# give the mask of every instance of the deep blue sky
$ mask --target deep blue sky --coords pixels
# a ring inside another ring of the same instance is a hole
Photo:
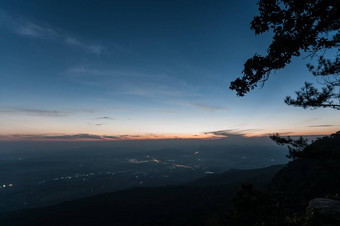
[[[61,1],[31,0],[27,1],[11,0],[0,0],[0,124],[0,135],[5,139],[12,137],[27,139],[48,136],[68,136],[76,134],[86,134],[104,136],[138,135],[143,137],[168,136],[187,137],[197,135],[202,136],[207,132],[223,130],[250,135],[258,135],[276,132],[299,134],[322,134],[339,129],[335,110],[305,110],[286,106],[283,102],[285,95],[291,95],[302,86],[305,80],[315,81],[305,67],[306,61],[299,59],[285,69],[274,74],[262,89],[258,89],[243,98],[237,97],[233,91],[228,90],[229,83],[241,74],[243,63],[255,53],[265,53],[271,37],[270,33],[257,36],[250,30],[250,22],[257,13],[256,1],[115,1],[103,0],[99,1],[73,0]]]

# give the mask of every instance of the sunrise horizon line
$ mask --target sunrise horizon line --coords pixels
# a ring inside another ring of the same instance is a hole
[[[301,137],[311,137],[326,136],[337,132],[339,129],[338,130],[313,132],[305,132],[301,133],[291,132],[280,132],[254,133],[236,133],[214,134],[215,131],[211,132],[206,132],[199,134],[183,134],[179,135],[171,134],[152,134],[124,135],[93,134],[87,133],[51,133],[29,134],[25,133],[21,134],[0,134],[0,142],[26,142],[30,141],[35,142],[79,142],[81,141],[86,142],[90,142],[97,141],[95,142],[126,141],[169,140],[216,140],[231,137],[237,136],[247,138],[253,138],[268,137],[274,134],[279,134],[280,136]]]

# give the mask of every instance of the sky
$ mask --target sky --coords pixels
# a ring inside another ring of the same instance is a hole
[[[0,140],[102,140],[182,138],[216,138],[223,134],[237,134],[247,136],[265,136],[276,132],[286,135],[317,135],[335,133],[340,127],[338,111],[329,109],[306,110],[287,106],[283,99],[303,86],[304,81],[317,82],[305,67],[307,60],[297,58],[285,69],[275,72],[262,88],[253,91],[244,97],[237,97],[235,92],[228,89],[230,82],[242,74],[243,63],[255,53],[264,54],[271,41],[271,33],[256,36],[250,29],[250,22],[257,13],[256,0],[206,1],[119,1],[61,0],[57,1],[35,0],[24,1],[14,0],[0,0]]]

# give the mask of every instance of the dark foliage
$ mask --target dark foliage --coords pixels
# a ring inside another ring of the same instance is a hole
[[[312,209],[306,209],[306,204],[298,206],[297,200],[292,201],[297,195],[288,195],[282,192],[272,191],[267,191],[255,189],[252,185],[245,184],[242,187],[233,198],[234,207],[227,215],[225,225],[230,226],[332,226],[339,225],[339,218],[334,215],[331,216],[322,214]]]
[[[257,190],[253,186],[245,183],[233,198],[234,207],[226,219],[227,225],[236,226],[254,225],[255,226],[269,226],[273,225],[281,226],[292,225],[289,221],[289,217],[291,213],[285,205],[285,198],[283,193],[273,193]]]
[[[340,192],[339,188],[339,184],[335,175],[316,159],[309,159],[306,158],[302,159],[297,159],[291,162],[276,175],[269,187],[269,190],[273,192],[280,191],[285,193],[287,197],[287,204],[291,210],[297,213],[304,213],[309,201],[314,198],[321,197],[325,197],[329,195],[335,195]],[[340,161],[327,161],[327,164],[334,166],[340,164]]]
[[[268,187],[264,190],[258,190],[249,185],[244,185],[233,198],[234,203],[234,207],[226,217],[227,225],[237,226],[244,225],[263,225],[267,226],[271,225],[300,226],[339,225],[339,221],[319,214],[313,211],[306,211],[309,201],[316,197],[327,197],[331,198],[338,197],[340,184],[337,175],[340,171],[340,132],[317,139],[309,143],[305,138],[293,139],[290,137],[284,138],[274,134],[271,138],[281,145],[289,145],[290,149],[289,156],[293,160],[277,173]]]
[[[340,176],[339,172],[340,168],[335,162],[339,163],[340,159],[340,130],[338,132],[329,136],[322,137],[315,140],[308,144],[308,140],[301,137],[298,139],[293,139],[288,136],[287,138],[281,137],[278,134],[270,136],[270,138],[280,145],[287,145],[289,150],[287,157],[294,159],[301,158],[306,158],[318,160],[324,168],[331,172],[335,177],[338,182],[340,187]]]
[[[340,98],[340,94],[335,93],[334,88],[334,86],[340,86],[340,83],[335,85],[327,84],[320,91],[314,87],[311,83],[306,82],[304,87],[302,87],[300,91],[296,91],[296,95],[297,95],[296,99],[292,99],[290,96],[286,97],[285,102],[286,104],[297,107],[303,107],[304,109],[308,108],[312,108],[313,109],[321,107],[325,108],[327,107],[332,108],[338,110],[340,110],[340,106],[339,102]],[[339,100],[336,102],[334,101]]]
[[[302,138],[304,137],[300,137],[297,139],[293,139],[290,137],[282,137],[278,134],[275,134],[270,136],[270,138],[278,144],[281,145],[287,145],[289,150],[289,152],[287,156],[289,158],[294,158],[298,156],[308,145],[308,139]]]
[[[286,67],[291,61],[293,57],[298,57],[305,52],[312,59],[317,58],[317,66],[307,64],[308,69],[312,72],[314,76],[322,76],[324,83],[324,87],[320,91],[307,82],[301,91],[296,92],[297,95],[296,100],[288,96],[285,101],[289,105],[307,108],[329,107],[340,110],[340,94],[337,94],[334,88],[340,86],[340,57],[339,53],[340,25],[340,2],[332,0],[261,0],[258,2],[260,15],[255,17],[251,23],[251,29],[255,31],[255,35],[272,30],[274,34],[272,42],[267,51],[267,56],[261,56],[256,54],[251,58],[246,61],[244,65],[243,76],[231,82],[230,89],[235,90],[239,96],[243,96],[259,85],[263,86],[265,82],[273,71]],[[336,52],[334,59],[326,59],[325,54],[326,50],[335,50]]]
[[[317,138],[316,140],[309,142],[307,138],[299,137],[298,139],[294,139],[289,136],[287,137],[282,137],[278,134],[271,135],[270,138],[278,144],[281,145],[287,145],[289,150],[287,157],[292,159],[299,158],[331,159],[335,159],[340,160],[340,131],[337,132],[329,136],[325,136],[321,138]]]
[[[270,189],[283,191],[291,197],[292,206],[299,206],[304,208],[309,200],[316,197],[324,197],[329,194],[336,194],[340,192],[340,142],[340,132],[317,139],[308,145],[303,138],[296,140],[289,138],[284,138],[277,136],[272,137],[278,144],[286,144],[290,146],[289,155],[293,160],[274,177]]]

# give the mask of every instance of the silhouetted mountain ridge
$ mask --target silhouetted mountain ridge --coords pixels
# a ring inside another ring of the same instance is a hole
[[[193,186],[212,186],[237,184],[248,183],[252,184],[259,188],[264,188],[268,183],[268,178],[271,178],[285,166],[283,165],[275,165],[264,168],[245,170],[232,169],[221,174],[211,175],[204,177],[198,179],[188,184],[188,185]]]

